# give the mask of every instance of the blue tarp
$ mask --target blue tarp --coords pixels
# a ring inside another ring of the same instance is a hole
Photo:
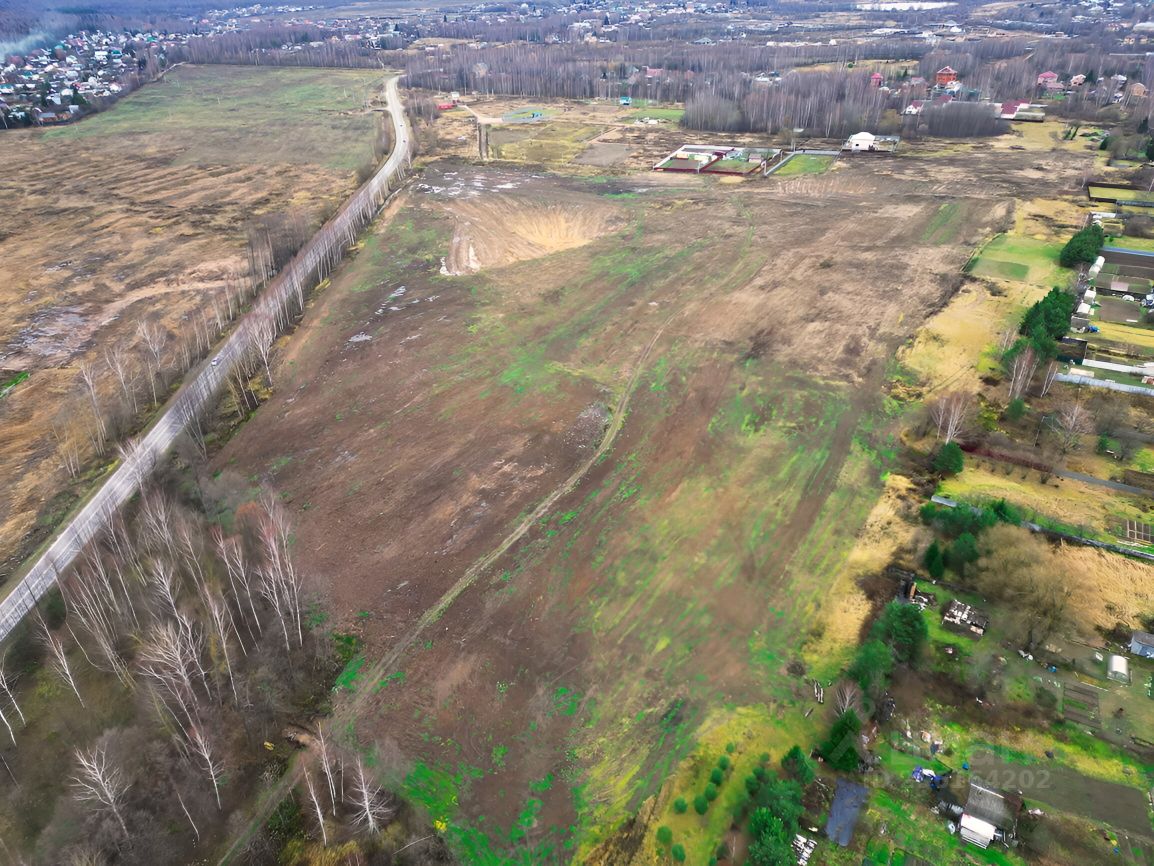
[[[847,847],[850,843],[863,806],[868,798],[868,788],[839,778],[836,785],[835,796],[830,808],[829,816],[825,829],[826,835],[840,846]]]

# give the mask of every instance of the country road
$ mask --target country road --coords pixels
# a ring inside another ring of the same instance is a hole
[[[390,179],[404,171],[410,157],[410,133],[398,91],[398,75],[386,81],[386,98],[394,129],[394,148],[372,178],[365,182],[301,249],[261,294],[252,309],[204,362],[187,375],[186,380],[147,432],[132,444],[118,467],[63,526],[0,603],[0,640],[5,639],[83,549],[86,544],[106,528],[111,517],[134,494],[189,423],[199,417],[211,405],[237,365],[257,344],[274,340],[286,309],[295,302],[301,308],[308,293],[336,264],[361,231],[380,210],[388,196]]]

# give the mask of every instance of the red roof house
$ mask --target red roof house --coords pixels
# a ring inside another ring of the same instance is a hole
[[[959,79],[956,71],[947,65],[941,69],[936,73],[935,82],[938,86],[943,86]]]

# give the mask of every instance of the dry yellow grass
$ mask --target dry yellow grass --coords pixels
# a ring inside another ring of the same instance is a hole
[[[974,280],[963,286],[946,307],[928,321],[911,344],[901,351],[900,360],[915,372],[931,391],[948,387],[972,391],[979,390],[983,356],[990,347],[996,344],[1006,329],[1013,326],[1024,309],[1044,296],[1045,292],[1039,288],[1020,283],[1001,282],[988,284]],[[994,294],[989,287],[994,285],[1001,294]]]
[[[1084,223],[1086,216],[1088,202],[1065,199],[1034,199],[1019,203],[1015,209],[1014,234],[1044,241],[1065,240],[1070,234]]]
[[[1136,623],[1139,615],[1148,614],[1154,609],[1154,565],[1096,549],[1082,546],[1063,545],[1056,551],[1072,593],[1073,619],[1079,630],[1092,637],[1093,626],[1109,627],[1120,621],[1129,624]]]
[[[1038,472],[1014,466],[1007,476],[1002,465],[979,459],[968,459],[966,470],[959,475],[942,483],[942,495],[966,500],[1003,498],[1014,505],[1073,527],[1084,527],[1100,533],[1108,532],[1112,521],[1124,517],[1146,520],[1151,519],[1145,514],[1146,500],[1138,502],[1127,496],[1074,480],[1054,478],[1043,485]],[[998,466],[996,470],[989,469],[992,464]]]
[[[807,663],[818,668],[838,667],[843,659],[858,642],[860,630],[869,610],[869,603],[858,585],[858,580],[865,575],[882,570],[902,554],[918,549],[925,531],[913,518],[909,506],[913,485],[908,478],[895,474],[889,476],[882,495],[874,506],[828,596],[830,602],[818,613],[819,633],[805,646],[804,655]]]

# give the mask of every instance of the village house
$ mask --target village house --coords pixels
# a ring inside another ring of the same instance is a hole
[[[940,87],[944,87],[949,84],[958,80],[958,74],[953,68],[946,66],[939,70],[935,76],[935,84]]]
[[[851,135],[842,146],[842,151],[857,152],[882,152],[891,153],[896,150],[899,140],[898,136],[879,136],[864,131]]]
[[[1053,89],[1058,82],[1059,76],[1055,73],[1051,71],[1047,71],[1038,75],[1036,85],[1049,89]]]
[[[1129,649],[1131,654],[1146,658],[1154,658],[1154,634],[1141,631],[1133,631]]]
[[[1013,840],[1016,834],[1017,822],[1023,805],[1022,798],[1017,795],[1003,793],[983,783],[976,777],[972,777],[966,805],[960,821],[960,833],[963,840],[985,849],[996,840],[1005,844]]]

